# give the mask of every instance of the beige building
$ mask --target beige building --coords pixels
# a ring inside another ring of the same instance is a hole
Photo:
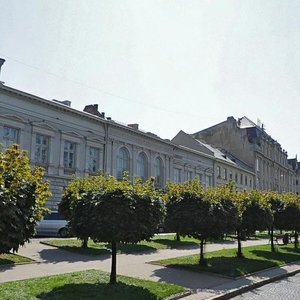
[[[194,138],[202,140],[221,149],[230,153],[254,170],[256,178],[253,187],[261,190],[274,190],[280,192],[296,192],[296,173],[288,163],[287,152],[283,150],[280,144],[269,135],[266,132],[263,126],[258,126],[246,117],[236,120],[232,117],[228,117],[226,121],[192,134]]]
[[[190,135],[182,131],[181,131],[171,140],[176,144],[204,153],[213,157],[213,170],[212,172],[213,176],[212,180],[214,186],[221,185],[227,183],[231,180],[233,180],[240,191],[251,190],[253,189],[255,180],[255,172],[251,168],[228,152],[222,151],[204,142],[194,138]],[[202,178],[199,179],[203,182]],[[206,172],[208,170],[203,170]]]

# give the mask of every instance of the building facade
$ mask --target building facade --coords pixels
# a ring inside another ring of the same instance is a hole
[[[168,180],[182,182],[197,177],[208,185],[213,185],[214,156],[177,145],[171,141],[162,139],[156,135],[139,129],[138,124],[123,124],[109,118],[105,118],[105,114],[98,111],[98,105],[87,105],[83,112],[70,108],[70,101],[47,100],[0,84],[0,142],[4,149],[11,144],[19,144],[21,148],[27,150],[32,166],[43,166],[46,171],[46,179],[49,180],[53,195],[46,206],[54,210],[61,199],[61,191],[74,176],[81,177],[98,174],[99,170],[121,179],[123,172],[128,171],[131,180],[138,176],[145,180],[150,176],[154,176],[156,186],[163,188]]]
[[[212,178],[212,182],[214,186],[225,184],[231,180],[235,182],[237,189],[241,191],[252,190],[254,186],[255,176],[254,170],[239,160],[228,152],[223,152],[215,147],[194,138],[190,135],[182,131],[180,131],[171,141],[177,144],[189,148],[187,149],[192,149],[197,150],[201,153],[205,153],[210,156],[214,157],[213,163]]]
[[[258,126],[246,117],[236,120],[232,117],[228,117],[226,121],[192,134],[194,138],[202,140],[223,150],[229,152],[254,170],[255,174],[254,188],[262,190],[272,190],[280,192],[296,192],[296,174],[288,162],[287,152],[283,150],[280,144],[265,132],[263,126]]]

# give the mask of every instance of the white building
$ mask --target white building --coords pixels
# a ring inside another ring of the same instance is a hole
[[[61,198],[62,189],[74,175],[79,177],[96,174],[100,170],[119,178],[125,170],[129,171],[130,179],[138,176],[144,179],[155,175],[157,186],[164,187],[168,179],[181,182],[191,179],[196,176],[209,185],[213,185],[214,155],[176,145],[168,140],[164,140],[152,133],[140,130],[137,124],[126,125],[105,117],[103,113],[98,112],[98,105],[88,105],[83,112],[70,108],[70,101],[47,100],[0,84],[0,142],[5,149],[9,144],[18,143],[22,149],[27,149],[32,166],[43,166],[46,171],[46,178],[50,181],[53,197],[48,201],[47,206],[54,209]]]

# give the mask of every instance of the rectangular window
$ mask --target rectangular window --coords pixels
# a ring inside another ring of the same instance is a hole
[[[187,180],[190,181],[192,180],[193,176],[193,172],[192,171],[188,171],[187,174]]]
[[[238,183],[238,173],[235,173],[235,182]]]
[[[246,174],[245,176],[245,184],[247,187],[248,183],[248,178]]]
[[[229,178],[231,181],[233,179],[233,175],[231,170],[230,169]]]
[[[3,147],[4,149],[13,144],[18,144],[19,140],[19,130],[17,129],[5,126],[3,128]]]
[[[89,172],[94,173],[98,171],[99,169],[99,154],[100,152],[98,148],[90,147],[89,148]]]
[[[240,174],[240,184],[243,184],[243,174]]]
[[[225,167],[223,170],[223,179],[226,180],[227,180],[227,170]]]
[[[299,182],[297,181],[299,180],[296,180],[296,184],[297,186]]]
[[[201,183],[203,180],[203,174],[197,173],[196,172],[196,176],[199,180]]]
[[[76,148],[76,144],[71,142],[65,141],[64,144],[64,157],[63,155],[64,161],[64,167],[67,168],[75,168],[75,160]]]
[[[205,182],[206,186],[212,186],[212,177],[208,175],[206,175],[205,178]]]
[[[176,183],[180,183],[181,181],[181,169],[174,168],[174,182]]]
[[[221,169],[218,165],[217,168],[217,178],[221,178]]]
[[[45,164],[48,163],[49,145],[49,138],[50,137],[38,134],[36,135],[35,148],[35,161],[39,163]]]

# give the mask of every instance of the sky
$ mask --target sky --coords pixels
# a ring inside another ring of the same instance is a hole
[[[101,112],[105,112],[107,117],[126,123],[138,123],[143,130],[152,132],[163,138],[172,139],[180,130],[193,133],[223,121],[229,116],[237,118],[246,116],[255,122],[263,123],[267,133],[280,143],[292,159],[300,151],[300,0],[293,0],[153,0],[0,0],[0,57],[7,59],[2,68],[0,78],[6,85],[47,99],[70,100],[74,109],[82,110],[87,104],[98,104]]]

